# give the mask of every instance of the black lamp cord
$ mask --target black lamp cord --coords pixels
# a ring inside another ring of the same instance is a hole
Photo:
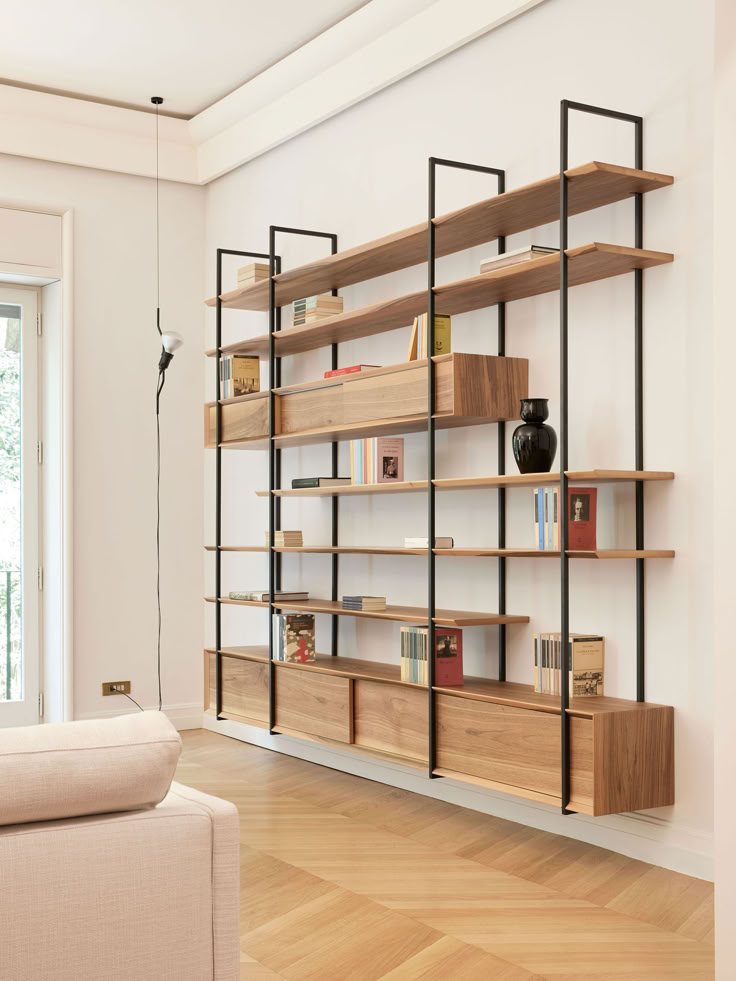
[[[156,394],[157,471],[156,508],[156,560],[157,628],[157,658],[158,704],[159,712],[162,708],[161,653],[162,616],[161,609],[160,576],[160,502],[161,468],[160,405],[160,397],[165,381],[165,370],[159,369]],[[157,297],[156,326],[160,337],[162,333],[160,323],[160,267],[159,200],[159,102],[155,102],[156,124],[156,276]]]

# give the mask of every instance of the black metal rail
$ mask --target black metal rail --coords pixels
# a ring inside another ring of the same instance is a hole
[[[569,644],[569,610],[570,594],[568,546],[569,535],[568,470],[568,264],[568,189],[569,111],[573,110],[629,122],[635,126],[635,167],[643,170],[643,119],[639,116],[562,99],[560,107],[560,433],[560,536],[561,568],[561,644],[562,658],[560,683],[561,693],[561,808],[563,814],[574,813],[568,809],[570,797]],[[637,470],[643,470],[643,278],[641,268],[634,271],[634,348],[635,466]],[[644,559],[636,559],[636,655],[637,701],[644,701],[645,684]],[[644,482],[639,479],[636,483],[636,549],[644,549]],[[636,248],[643,248],[643,216],[642,193],[635,193],[634,234]]]
[[[222,539],[222,456],[221,437],[222,429],[221,410],[221,387],[220,380],[222,337],[222,256],[236,256],[257,259],[270,259],[268,254],[217,248],[216,253],[216,353],[215,357],[216,377],[216,424],[215,428],[216,486],[215,563],[215,613],[216,699],[216,719],[220,718],[222,710],[222,697],[221,578]]]
[[[436,490],[434,482],[436,469],[434,408],[435,400],[435,382],[432,358],[434,350],[435,316],[435,273],[436,251],[434,219],[436,215],[436,171],[439,166],[494,175],[498,179],[498,194],[505,193],[505,171],[490,167],[430,156],[428,163],[428,274],[427,297],[427,343],[428,365],[427,394],[427,483],[428,541],[427,552],[428,626],[428,776],[433,779],[436,766],[436,729],[433,691],[435,680],[435,629],[436,589],[434,545],[436,520]],[[506,680],[506,625],[498,625],[498,668],[499,680]],[[505,613],[506,593],[506,579],[505,558],[498,557],[498,595],[499,613]],[[505,548],[505,491],[499,488],[498,501],[498,548]],[[498,346],[500,355],[505,354],[505,302],[498,303]],[[505,424],[498,422],[498,473],[505,474]],[[498,237],[498,252],[505,252],[505,236]]]
[[[274,613],[274,594],[281,586],[280,554],[274,551],[275,530],[281,519],[280,500],[273,492],[281,487],[281,450],[275,447],[275,389],[281,383],[281,359],[276,357],[275,344],[275,333],[280,330],[281,308],[276,305],[276,287],[275,276],[281,269],[280,260],[275,251],[277,233],[329,239],[331,246],[331,255],[337,251],[337,234],[273,225],[269,229],[269,280],[269,428],[268,439],[269,461],[269,600],[268,607],[269,629],[269,732],[274,734],[275,716],[275,690],[273,617]],[[332,496],[332,545],[338,545],[338,519],[337,496]],[[338,555],[332,554],[332,599],[337,600],[338,582]],[[333,613],[331,627],[333,656],[337,654],[338,632],[338,617]],[[337,442],[332,442],[332,474],[337,477]],[[333,344],[331,356],[332,369],[337,369],[337,344]],[[338,294],[333,288],[333,296]]]

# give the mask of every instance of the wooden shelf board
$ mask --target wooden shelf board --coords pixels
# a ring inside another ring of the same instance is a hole
[[[425,312],[427,304],[426,289],[323,319],[309,325],[285,328],[275,334],[277,356],[294,355],[331,344],[369,336],[409,326],[415,316]],[[559,255],[555,253],[527,262],[521,263],[435,287],[437,313],[455,315],[505,302],[557,291],[559,287]],[[639,268],[643,269],[673,261],[673,254],[600,243],[591,243],[568,250],[568,282],[571,287],[625,274]],[[267,345],[267,336],[250,339],[248,351],[243,348],[243,353],[256,353],[254,346]]]
[[[465,677],[463,686],[451,687],[434,686],[433,691],[465,698],[493,702],[519,708],[530,709],[560,715],[560,700],[559,696],[536,693],[531,685],[473,677]],[[643,711],[656,707],[653,703],[639,702],[605,696],[592,696],[571,699],[568,714],[583,718],[591,718],[596,714],[626,711]]]
[[[423,222],[411,227],[282,273],[276,276],[276,303],[282,306],[296,299],[350,285],[426,261],[427,245],[427,224]],[[436,255],[441,256],[493,241],[498,237],[548,224],[559,219],[559,174],[541,180],[435,218]],[[569,214],[574,215],[672,184],[673,177],[594,161],[567,171]],[[221,294],[222,305],[228,308],[266,311],[268,307],[269,284],[268,280]],[[208,306],[216,306],[216,298],[206,300]]]
[[[452,779],[462,783],[468,784],[485,789],[502,792],[510,795],[540,802],[557,808],[561,807],[561,798],[544,794],[525,788],[517,787],[443,768],[434,768],[433,773],[437,776]],[[593,808],[589,805],[577,802],[570,802],[567,806],[568,810],[593,816]]]
[[[234,657],[246,660],[265,662],[269,661],[269,651],[268,646],[258,645],[260,646],[245,646],[223,647],[221,651],[223,655]],[[205,648],[205,653],[212,654],[216,654],[215,648]]]
[[[427,552],[426,548],[409,548],[397,546],[349,546],[311,546],[289,547],[275,546],[274,551],[280,553],[345,554],[369,555],[405,555],[426,556]],[[513,548],[486,548],[454,547],[452,548],[434,548],[434,553],[438,556],[481,557],[560,558],[560,550],[548,550]],[[674,550],[599,549],[586,551],[576,550],[568,550],[568,557],[576,559],[597,559],[601,560],[628,559],[674,558]],[[221,546],[221,552],[268,552],[268,546]],[[215,546],[206,546],[206,551],[215,551]]]
[[[554,485],[559,484],[559,473],[539,473],[457,478],[440,478],[433,481],[437,490],[457,490],[504,487]],[[426,492],[428,482],[424,480],[382,484],[346,485],[328,488],[283,489],[274,491],[275,496],[292,497],[357,496],[374,494]],[[568,479],[577,483],[583,482],[594,483],[629,482],[637,480],[658,481],[674,479],[674,473],[668,471],[598,470],[567,471]],[[268,489],[254,492],[260,497],[269,497]]]
[[[420,624],[427,619],[427,608],[388,605],[384,611],[357,611],[343,609],[340,603],[321,599],[313,599],[295,603],[281,602],[275,604],[275,608],[308,612],[344,615],[374,619],[382,619]],[[434,622],[438,624],[458,627],[484,625],[529,623],[529,616],[437,609]],[[236,600],[221,596],[220,600],[221,604],[268,608],[267,602]],[[216,597],[205,597],[207,602],[216,602]]]

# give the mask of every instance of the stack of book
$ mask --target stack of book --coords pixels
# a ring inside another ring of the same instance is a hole
[[[534,489],[534,539],[535,547],[540,550],[559,550],[559,488],[542,487]]]
[[[350,440],[350,451],[351,480],[353,484],[366,484],[399,482],[404,480],[404,438],[381,437],[368,439]]]
[[[602,636],[576,634],[571,633],[568,647],[569,667],[569,697],[578,697],[604,695],[604,640]],[[546,694],[561,694],[561,633],[553,633],[534,634],[534,691]]]
[[[419,548],[426,549],[428,546],[428,536],[423,537],[406,537],[404,547],[408,549],[414,549]],[[454,548],[454,539],[451,537],[434,537],[434,548]]]
[[[364,371],[381,367],[376,365],[356,364],[342,368],[329,370],[324,372],[324,378],[329,378],[352,374],[361,373]]]
[[[278,530],[274,532],[274,547],[303,547],[303,535],[301,530],[290,530],[282,531]],[[268,530],[265,535],[266,540],[265,542],[267,548],[270,544],[270,538]]]
[[[292,322],[293,326],[303,325],[327,317],[334,316],[343,312],[343,297],[328,294],[321,294],[293,301]]]
[[[315,644],[315,620],[313,614],[273,614],[273,658],[277,661],[296,663],[307,663],[316,661]]]
[[[480,269],[481,274],[521,263],[529,262],[547,255],[559,253],[559,248],[532,245],[515,250],[505,252],[481,261]]]
[[[459,628],[435,627],[435,686],[458,686],[463,685],[462,632]],[[424,685],[428,684],[428,628],[424,626],[401,626],[400,634],[401,680]]]
[[[356,595],[358,596],[342,596],[342,605],[343,609],[369,612],[377,612],[386,610],[386,597]]]
[[[249,286],[269,279],[269,263],[254,263],[249,265],[239,268],[237,274],[239,287]]]
[[[292,479],[292,489],[298,489],[328,487],[350,485],[352,482],[350,477],[310,477],[308,478],[296,478]]]
[[[228,593],[230,600],[235,600],[255,602],[268,602],[269,598],[269,590],[257,590],[255,591],[232,591]],[[309,596],[308,591],[274,591],[274,602],[280,601],[285,602],[298,602],[308,600]]]
[[[260,361],[257,356],[235,355],[222,355],[220,362],[220,398],[225,399],[260,391]]]
[[[407,359],[409,361],[427,358],[428,341],[427,336],[427,321],[428,315],[424,313],[414,318]],[[451,316],[436,314],[435,319],[434,342],[434,355],[449,354],[451,350]]]

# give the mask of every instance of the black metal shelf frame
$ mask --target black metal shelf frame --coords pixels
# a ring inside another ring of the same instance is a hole
[[[560,109],[560,421],[560,510],[561,648],[562,654],[561,677],[561,809],[563,814],[574,813],[569,809],[571,784],[570,772],[569,661],[569,624],[570,594],[568,544],[569,534],[568,481],[567,475],[569,434],[568,415],[568,256],[568,188],[569,114],[572,110],[629,122],[634,125],[634,167],[643,169],[643,117],[567,100],[561,100]],[[635,470],[644,470],[643,451],[643,270],[634,269],[634,391],[635,413]],[[636,653],[637,701],[645,701],[645,649],[644,560],[638,557],[635,561],[636,571]],[[644,482],[638,479],[635,483],[635,502],[636,550],[644,549]],[[643,195],[637,192],[634,196],[634,243],[636,248],[643,248]]]
[[[280,260],[275,251],[277,233],[327,239],[331,243],[331,255],[337,252],[337,234],[312,230],[270,225],[269,230],[269,306],[269,436],[268,442],[269,466],[269,599],[268,607],[269,628],[269,660],[268,664],[269,702],[269,732],[273,735],[276,722],[275,701],[274,638],[274,593],[281,588],[281,553],[274,552],[275,529],[281,522],[281,498],[274,494],[275,490],[281,489],[281,450],[275,447],[275,388],[281,385],[281,357],[277,358],[275,352],[275,333],[281,329],[281,307],[276,305],[275,286],[275,276],[280,270]],[[332,495],[332,517],[331,542],[333,546],[338,546],[338,496]],[[338,555],[334,553],[331,557],[332,600],[337,602],[338,588]],[[338,651],[339,621],[334,613],[331,617],[331,654],[336,657]],[[338,477],[338,444],[335,440],[331,445],[331,468],[333,477]],[[331,346],[331,368],[336,371],[338,365],[338,345],[334,342]],[[332,289],[332,295],[337,295],[337,289]]]
[[[569,112],[573,110],[633,123],[635,130],[635,168],[643,169],[643,117],[562,99],[560,106],[560,420],[559,424],[561,648],[564,656],[561,672],[561,814],[575,813],[570,809],[569,633],[570,591],[568,545],[569,536],[568,477],[569,418],[568,337],[568,188]],[[275,686],[273,652],[274,592],[281,588],[281,555],[273,550],[274,533],[281,522],[281,499],[272,492],[281,488],[281,450],[275,446],[275,388],[281,385],[281,358],[275,354],[275,335],[281,328],[281,309],[276,305],[274,277],[281,271],[281,257],[275,253],[276,234],[290,234],[329,239],[333,256],[337,251],[337,234],[274,225],[269,227],[269,252],[264,253],[217,249],[216,338],[216,382],[219,395],[222,336],[222,257],[227,255],[269,260],[269,535],[269,731],[273,733],[275,722]],[[434,651],[436,595],[434,540],[436,521],[436,460],[434,408],[435,380],[430,358],[427,382],[427,526],[428,534],[427,563],[428,651]],[[436,172],[440,166],[496,176],[498,194],[505,193],[505,170],[441,158],[429,157],[428,180],[427,351],[434,351]],[[216,693],[216,718],[221,719],[222,702],[221,597],[222,514],[221,509],[222,485],[221,406],[218,398],[216,414],[216,527],[215,531]],[[643,276],[641,268],[634,270],[634,350],[635,470],[644,470],[643,435]],[[645,608],[644,559],[636,558],[636,652],[637,702],[645,701]],[[435,668],[433,656],[428,657],[428,778],[436,777],[436,729],[434,696]],[[635,481],[635,533],[637,550],[644,549],[644,480]],[[634,193],[634,247],[643,248],[643,193]],[[498,548],[505,548],[506,500],[504,487],[497,489]],[[502,555],[498,560],[498,613],[506,613],[506,559]],[[506,624],[498,626],[498,680],[506,681]],[[505,356],[505,302],[497,303],[497,344],[499,356]],[[505,474],[505,422],[497,422],[497,474]],[[338,495],[332,495],[332,546],[338,546]],[[338,600],[338,554],[332,554],[332,601]],[[338,654],[338,615],[331,615],[332,655]],[[332,476],[338,477],[338,442],[331,442]],[[331,369],[338,369],[338,344],[331,344]],[[505,236],[497,237],[498,253],[505,252]]]
[[[436,459],[434,408],[435,399],[435,380],[431,355],[434,351],[435,329],[435,276],[436,254],[434,219],[436,215],[436,173],[438,166],[492,175],[497,178],[497,194],[505,193],[505,170],[442,158],[430,157],[428,163],[428,221],[427,340],[428,364],[427,393],[427,513],[428,535],[427,560],[428,652],[435,651],[435,632],[436,586],[434,545],[436,521],[436,494],[435,481]],[[434,697],[435,671],[434,655],[430,653],[428,657],[428,775],[430,779],[436,778],[436,733]],[[505,488],[497,488],[497,522],[498,548],[505,548]],[[498,677],[500,681],[506,681],[506,625],[501,623],[498,627]],[[501,555],[498,559],[498,613],[506,613],[506,559]],[[497,307],[498,356],[505,356],[505,302],[498,302]],[[505,423],[501,421],[497,423],[498,475],[505,474]],[[505,236],[498,236],[497,241],[499,254],[505,251]]]

